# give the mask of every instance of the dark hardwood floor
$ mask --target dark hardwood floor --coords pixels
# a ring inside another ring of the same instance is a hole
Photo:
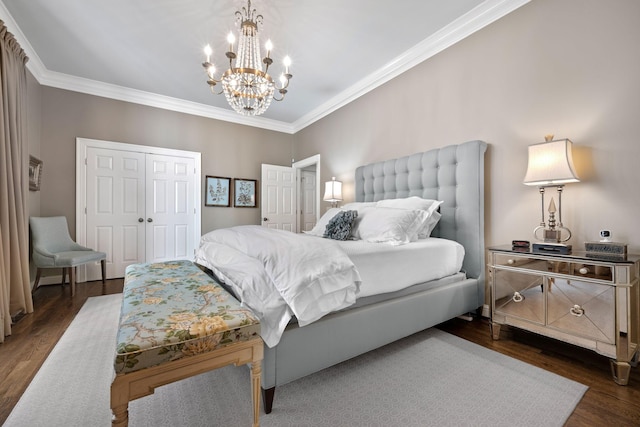
[[[640,426],[640,368],[633,368],[628,386],[618,386],[612,381],[608,359],[592,352],[522,331],[503,328],[500,340],[495,341],[490,338],[488,319],[476,319],[470,322],[459,319],[454,319],[439,326],[443,330],[483,346],[587,385],[589,389],[567,422],[565,426]],[[47,286],[38,289],[34,294],[35,313],[24,316],[13,328],[13,332],[0,347],[0,425],[4,422],[37,371],[88,297],[101,295],[101,282],[90,282],[77,285],[76,296],[72,299],[69,295],[69,287]],[[107,281],[107,294],[122,292],[123,283],[122,279]],[[525,406],[531,403],[521,402]]]

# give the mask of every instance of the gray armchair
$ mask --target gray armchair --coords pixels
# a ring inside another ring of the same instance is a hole
[[[33,291],[35,291],[38,287],[42,269],[47,268],[62,268],[62,285],[64,285],[67,273],[69,274],[69,280],[71,287],[71,296],[75,296],[76,266],[99,261],[101,265],[103,289],[101,293],[105,294],[105,270],[106,254],[82,246],[73,241],[69,234],[66,217],[62,216],[55,217],[30,217],[30,223],[33,246],[33,260],[37,270]]]

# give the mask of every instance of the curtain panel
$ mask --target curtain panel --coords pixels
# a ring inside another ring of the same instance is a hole
[[[29,269],[28,205],[28,143],[26,133],[27,109],[26,63],[28,58],[12,34],[8,32],[4,22],[0,21],[0,316],[2,331],[0,335],[0,342],[4,342],[4,337],[11,334],[12,315],[22,312],[27,313],[33,312],[30,284]]]

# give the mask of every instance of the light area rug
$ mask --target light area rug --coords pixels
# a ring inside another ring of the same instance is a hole
[[[263,427],[308,426],[562,426],[586,391],[586,386],[432,328],[320,372],[277,388],[273,413],[260,415]],[[51,353],[6,421],[5,426],[109,426],[111,419],[109,404],[116,333],[121,300],[121,294],[89,298]],[[155,389],[155,394],[130,402],[130,426],[250,426],[252,420],[249,370],[245,367],[230,366]]]

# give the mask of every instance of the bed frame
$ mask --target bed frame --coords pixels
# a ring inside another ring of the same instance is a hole
[[[466,279],[410,295],[328,315],[317,321],[300,329],[295,323],[288,326],[277,346],[265,349],[262,378],[264,412],[271,413],[276,387],[318,371],[466,313],[475,311],[484,304],[484,154],[488,145],[481,141],[471,141],[400,158],[357,167],[355,175],[356,202],[365,202],[414,196],[445,201],[440,208],[442,217],[432,235],[457,241],[465,247],[463,270],[466,274]]]

